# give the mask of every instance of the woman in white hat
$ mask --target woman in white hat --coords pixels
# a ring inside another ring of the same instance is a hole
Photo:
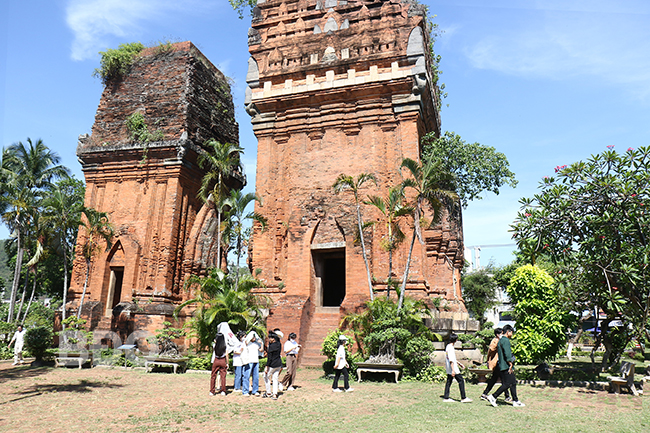
[[[341,334],[338,340],[338,345],[334,367],[335,372],[335,376],[334,381],[332,387],[332,392],[342,392],[338,385],[339,378],[343,373],[344,383],[344,388],[346,392],[350,392],[354,389],[349,387],[349,376],[348,371],[349,365],[346,360],[345,346],[348,340],[345,335]]]

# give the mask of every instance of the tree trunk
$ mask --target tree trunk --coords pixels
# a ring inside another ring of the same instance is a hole
[[[14,312],[17,293],[22,265],[23,253],[21,242],[21,236],[20,229],[16,228],[17,238],[17,255],[13,281],[8,315],[7,322],[10,323],[13,321],[13,316]]]
[[[242,247],[241,236],[237,236],[237,257],[236,261],[235,280],[235,287],[236,291],[238,289],[239,275],[239,268],[241,253]]]
[[[62,314],[61,319],[62,329],[64,332],[66,326],[64,322],[66,318],[66,305],[67,301],[68,283],[68,276],[67,253],[66,245],[63,245],[63,251],[64,255],[63,259],[64,263],[64,280],[63,295]]]
[[[371,301],[374,300],[374,296],[371,277],[367,256],[365,245],[361,216],[360,211],[360,207],[358,199],[356,203],[357,211],[357,216],[358,226],[361,243],[362,249],[362,253],[367,274],[367,277]]]
[[[35,295],[36,286],[36,282],[37,278],[36,279],[37,274],[36,267],[35,269],[34,278],[32,292],[23,317],[22,323],[24,324],[24,323],[26,319],[32,303]]]
[[[417,235],[416,231],[416,227],[414,226],[413,238],[411,243],[408,256],[403,280],[400,293],[399,295],[398,312],[401,310],[403,303],[406,287],[410,266],[412,256],[412,252]]]
[[[388,300],[390,296],[390,292],[392,281],[392,243],[390,244],[389,255],[389,269],[387,283],[387,290],[386,297]],[[390,238],[389,241],[390,243]]]
[[[83,289],[77,314],[77,319],[79,319],[81,314],[84,299],[86,292],[91,268],[91,264],[90,260],[87,260],[87,269],[86,276]]]
[[[21,300],[18,311],[16,315],[16,320],[20,322],[20,318],[24,304],[25,297],[28,285],[29,279],[29,269],[27,269],[26,272],[24,283],[23,291],[22,293]]]
[[[219,205],[217,208],[218,219],[217,236],[217,267],[218,269],[222,269],[221,258],[221,210]]]

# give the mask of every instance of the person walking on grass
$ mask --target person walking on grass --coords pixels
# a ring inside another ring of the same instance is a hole
[[[457,401],[450,398],[450,389],[453,381],[455,378],[458,384],[461,396],[461,403],[469,403],[473,401],[466,396],[464,379],[459,369],[465,367],[457,361],[454,345],[458,338],[457,334],[453,333],[449,337],[449,342],[445,349],[446,355],[446,363],[445,363],[447,375],[447,379],[443,398],[443,402],[455,402]]]
[[[505,325],[503,329],[504,333],[497,346],[498,352],[498,367],[500,371],[502,384],[494,394],[488,396],[487,398],[492,406],[497,407],[496,398],[507,390],[511,392],[514,407],[524,407],[525,405],[518,398],[516,388],[516,379],[514,371],[514,363],[515,359],[511,349],[510,339],[515,331],[511,325]]]
[[[23,356],[22,353],[24,345],[26,331],[24,329],[22,325],[18,325],[17,330],[14,334],[10,342],[9,343],[8,348],[13,343],[15,343],[14,350],[14,360],[12,365],[24,364]]]
[[[226,393],[226,373],[228,366],[228,359],[226,343],[224,335],[220,333],[218,333],[215,338],[213,345],[212,366],[209,395],[212,396],[216,395],[215,390],[216,380],[217,374],[220,374],[220,394],[225,397]]]
[[[293,391],[294,389],[293,385],[296,377],[297,358],[301,345],[296,342],[297,334],[291,332],[288,339],[284,344],[284,349],[286,356],[286,363],[287,371],[281,382],[284,387],[289,391]]]
[[[483,400],[487,401],[490,392],[500,377],[500,372],[498,364],[499,357],[497,348],[499,341],[503,335],[503,328],[496,328],[494,331],[495,336],[492,340],[488,348],[487,357],[487,364],[489,369],[492,370],[492,374],[483,393],[480,398]],[[509,390],[505,389],[504,394],[506,403],[512,403]]]
[[[349,387],[349,375],[348,371],[349,365],[346,360],[345,346],[348,340],[345,335],[341,334],[338,339],[338,346],[334,365],[335,375],[334,381],[332,387],[332,392],[342,392],[338,385],[339,378],[343,373],[344,383],[344,388],[345,392],[351,392],[355,389]]]

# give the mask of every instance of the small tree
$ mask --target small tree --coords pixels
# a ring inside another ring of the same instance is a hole
[[[566,332],[575,319],[573,315],[565,309],[556,288],[554,279],[545,271],[533,265],[525,265],[517,269],[507,289],[508,294],[514,306],[515,318],[517,322],[516,344],[513,350],[519,362],[528,363],[535,363],[555,358],[566,341]]]
[[[482,325],[485,321],[485,313],[496,304],[496,282],[489,273],[487,269],[483,269],[464,275],[461,280],[461,286],[466,308]]]
[[[349,190],[352,191],[356,208],[357,222],[360,241],[362,248],[362,253],[366,269],[370,298],[372,300],[374,300],[374,295],[371,276],[367,254],[363,232],[364,226],[363,220],[361,214],[359,194],[360,188],[367,182],[372,181],[376,186],[377,180],[373,173],[361,173],[355,178],[351,176],[343,174],[339,175],[332,187],[335,193],[337,194],[345,190]]]
[[[36,363],[41,363],[46,352],[52,345],[52,331],[50,327],[44,326],[39,326],[39,327],[28,329],[25,335],[25,345],[27,349],[36,359]]]

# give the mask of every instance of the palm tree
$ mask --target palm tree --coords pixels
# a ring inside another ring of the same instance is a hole
[[[236,253],[235,288],[239,283],[239,265],[243,249],[246,245],[251,229],[244,226],[247,220],[257,221],[261,226],[263,232],[267,225],[267,221],[265,217],[253,211],[246,212],[246,209],[253,200],[261,204],[261,200],[256,194],[251,192],[244,194],[239,190],[231,190],[230,195],[223,203],[228,207],[226,227],[223,234],[234,243],[234,248]]]
[[[393,252],[405,238],[405,236],[398,223],[398,219],[403,216],[410,215],[413,211],[412,207],[403,204],[404,196],[404,189],[402,185],[389,188],[388,194],[385,199],[378,196],[369,196],[365,204],[369,204],[375,206],[382,214],[385,220],[387,236],[381,243],[382,248],[389,253],[389,265],[386,297],[389,298],[390,294],[390,290],[393,283],[392,273],[393,265]]]
[[[215,204],[218,218],[217,225],[217,266],[221,268],[221,236],[222,226],[221,222],[222,212],[222,204],[228,193],[228,189],[225,181],[240,165],[240,155],[244,150],[236,144],[226,143],[221,143],[211,138],[203,144],[210,150],[203,153],[199,156],[198,163],[201,168],[207,168],[207,172],[203,177],[201,186],[199,190],[199,196],[205,203],[209,203],[210,199]]]
[[[359,190],[366,181],[372,181],[377,185],[377,180],[373,173],[362,173],[358,175],[356,179],[351,176],[340,174],[332,186],[336,194],[344,190],[350,189],[353,192],[356,208],[359,236],[362,248],[362,253],[366,269],[370,295],[370,299],[374,301],[374,296],[371,277],[364,240],[363,229],[364,225],[362,219],[360,209]]]
[[[440,222],[443,209],[454,209],[458,204],[458,196],[453,189],[453,175],[442,168],[440,162],[435,162],[429,159],[420,163],[408,158],[402,160],[401,168],[406,168],[412,176],[405,179],[402,184],[404,188],[412,188],[415,194],[413,209],[414,228],[399,298],[398,311],[402,308],[414,245],[416,237],[423,245],[422,226],[429,227]],[[424,219],[424,205],[430,206],[433,211],[433,219],[429,222]]]
[[[186,306],[195,305],[194,315],[189,325],[198,339],[200,348],[210,347],[219,323],[228,322],[234,330],[254,330],[263,336],[265,330],[264,319],[261,309],[265,306],[264,299],[254,295],[251,291],[253,288],[263,286],[262,282],[250,276],[244,276],[238,281],[238,285],[234,285],[232,280],[219,268],[211,268],[206,277],[190,276],[185,285],[187,290],[194,290],[194,297],[180,304],[174,312],[175,317]]]
[[[60,159],[56,153],[50,151],[40,139],[35,142],[28,138],[26,145],[21,142],[13,143],[8,149],[3,149],[0,178],[2,187],[0,189],[0,212],[4,221],[13,233],[17,243],[17,258],[14,273],[8,318],[9,322],[13,320],[13,315],[20,276],[24,251],[22,235],[25,228],[29,223],[28,216],[29,211],[38,206],[43,190],[49,186],[52,180],[67,174],[68,170],[59,164]]]
[[[110,248],[114,233],[106,212],[100,212],[91,208],[86,208],[82,211],[86,218],[82,220],[82,225],[85,229],[86,235],[82,245],[82,253],[86,263],[86,275],[76,319],[80,318],[82,307],[87,289],[88,282],[91,271],[93,257],[101,248],[101,244],[105,242],[107,252]]]
[[[63,257],[64,277],[63,294],[62,327],[65,331],[67,295],[69,289],[68,276],[69,261],[74,255],[74,245],[79,226],[82,225],[81,214],[83,209],[84,195],[83,182],[73,178],[66,178],[50,189],[43,202],[44,216],[44,221],[49,227],[53,235],[54,247]]]

